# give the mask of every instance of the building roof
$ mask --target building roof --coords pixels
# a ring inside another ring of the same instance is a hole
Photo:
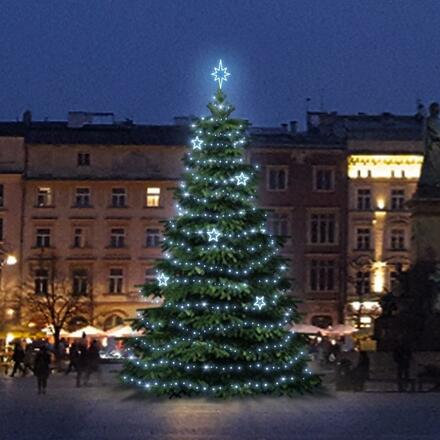
[[[327,136],[334,135],[341,139],[358,139],[381,140],[421,140],[423,135],[423,117],[421,114],[409,115],[395,115],[390,113],[386,113],[371,115],[361,113],[354,115],[341,115],[334,112],[329,113],[323,112],[307,112],[307,122],[308,132]]]

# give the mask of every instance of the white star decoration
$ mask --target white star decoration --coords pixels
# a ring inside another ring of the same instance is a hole
[[[160,287],[161,286],[167,286],[168,281],[170,277],[169,277],[162,273],[161,272],[157,278]]]
[[[264,296],[260,297],[257,296],[254,305],[254,307],[257,307],[260,311],[266,304],[264,298]]]
[[[208,231],[207,230],[208,237],[208,241],[213,241],[218,242],[218,239],[221,234],[219,231],[214,228],[212,230]]]
[[[203,143],[203,139],[202,141],[198,136],[192,140],[192,142],[194,150],[201,150],[201,147]]]
[[[237,176],[234,177],[235,180],[236,178],[237,184],[238,185],[246,185],[247,181],[249,180],[249,176],[245,175],[243,172]]]
[[[222,61],[223,60],[219,60],[219,66],[214,68],[214,72],[210,74],[214,77],[214,81],[217,81],[221,90],[222,87],[222,83],[223,81],[227,81],[227,77],[231,75],[227,71],[227,67],[223,68]]]

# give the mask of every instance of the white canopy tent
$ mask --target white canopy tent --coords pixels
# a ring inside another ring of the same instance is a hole
[[[73,338],[81,338],[84,333],[86,337],[106,337],[107,333],[104,331],[98,328],[91,326],[86,326],[84,327],[79,329],[69,334],[68,337]]]

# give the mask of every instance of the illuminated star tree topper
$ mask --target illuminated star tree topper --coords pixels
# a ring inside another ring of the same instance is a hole
[[[227,71],[227,67],[223,67],[222,62],[222,60],[219,60],[219,62],[218,67],[215,67],[214,70],[211,74],[214,78],[214,81],[218,82],[219,87],[221,90],[223,81],[227,81],[228,76],[231,74]]]

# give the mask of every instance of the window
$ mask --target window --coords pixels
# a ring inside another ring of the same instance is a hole
[[[0,184],[0,207],[4,207],[4,201],[5,203],[4,196],[4,185],[2,184]]]
[[[391,235],[390,233],[391,239],[391,249],[394,250],[404,250],[405,248],[405,230],[403,229],[397,229],[397,228],[391,230]]]
[[[34,290],[35,294],[47,294],[48,292],[48,283],[49,279],[48,272],[46,269],[39,269],[35,271],[34,284]]]
[[[4,222],[3,218],[0,218],[0,241],[3,241],[4,239]]]
[[[309,234],[310,243],[315,244],[336,244],[336,218],[335,214],[331,213],[316,213],[310,215]]]
[[[73,271],[72,276],[72,288],[73,294],[78,295],[86,295],[88,292],[88,271],[84,269],[77,269]]]
[[[314,182],[313,187],[315,191],[334,191],[334,169],[327,167],[315,167],[313,175],[314,175]]]
[[[367,188],[362,188],[364,189],[358,189],[357,192],[357,209],[360,210],[370,210],[371,208],[371,190]]]
[[[310,272],[309,276],[310,286],[310,290],[314,292],[318,292],[333,291],[335,288],[335,262],[331,260],[311,260],[310,265]]]
[[[125,189],[123,188],[113,188],[112,191],[111,205],[114,207],[119,208],[128,206],[127,205],[127,194]]]
[[[371,248],[371,232],[370,228],[357,228],[356,233],[356,249],[359,250],[370,250]]]
[[[81,248],[85,247],[85,232],[83,228],[75,228],[74,230],[73,243],[73,247],[77,248]]]
[[[289,235],[288,226],[288,215],[284,213],[271,213],[268,219],[268,228],[270,232],[274,235],[279,236],[285,236]]]
[[[391,192],[391,209],[394,210],[402,210],[404,209],[405,197],[405,190],[403,189],[392,189]]]
[[[145,269],[144,276],[144,281],[146,284],[151,283],[151,281],[156,279],[156,272],[154,267],[149,267]]]
[[[287,167],[283,166],[284,167],[269,166],[267,169],[267,189],[271,191],[283,191],[287,189]]]
[[[76,207],[87,207],[91,206],[91,199],[90,188],[76,188],[75,203]]]
[[[80,166],[90,166],[90,154],[88,153],[78,153],[77,158],[77,165]]]
[[[364,295],[368,295],[370,292],[370,272],[368,271],[358,271],[356,274],[355,286],[356,294],[360,296]]]
[[[160,231],[159,229],[153,229],[147,228],[145,231],[145,246],[151,248],[155,248],[160,247],[161,236]]]
[[[117,315],[114,314],[109,316],[104,320],[103,328],[105,332],[106,331],[109,330],[113,328],[124,324],[124,319],[121,317]]]
[[[121,248],[125,246],[125,229],[123,228],[113,228],[111,230],[110,247],[117,248]]]
[[[36,231],[36,247],[42,247],[40,248],[50,247],[50,237],[51,233],[50,229],[44,228],[38,228]]]
[[[117,268],[112,268],[111,270],[110,268],[109,281],[109,292],[111,293],[118,294],[122,293],[123,287],[123,269]]]
[[[146,201],[146,206],[149,207],[159,207],[160,205],[160,188],[156,187],[149,187],[147,188]]]
[[[53,202],[52,188],[48,187],[39,187],[37,191],[37,206],[39,207],[43,207],[52,206]]]

